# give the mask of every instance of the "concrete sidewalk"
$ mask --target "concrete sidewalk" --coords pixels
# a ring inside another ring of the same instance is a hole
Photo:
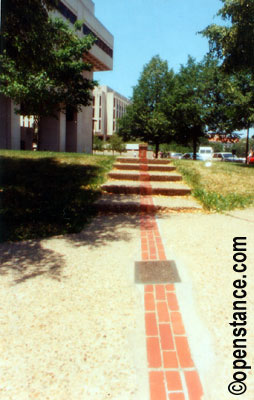
[[[235,236],[247,236],[248,274],[248,362],[254,366],[254,321],[251,312],[254,306],[254,279],[252,266],[254,261],[254,209],[235,211],[227,214],[209,214],[199,211],[183,213],[176,209],[174,213],[144,214],[135,211],[124,214],[104,214],[97,217],[80,234],[61,236],[49,239],[0,245],[1,348],[0,363],[0,399],[7,400],[49,399],[54,400],[102,400],[110,398],[116,400],[218,400],[228,400],[232,398],[227,388],[232,379],[233,344],[232,329],[228,323],[232,321],[233,281],[238,278],[232,269],[232,241]],[[172,284],[136,284],[135,262],[150,261],[174,260],[180,280]],[[244,400],[252,400],[254,391],[253,371],[246,379],[248,390],[240,398]],[[136,196],[136,203],[151,204],[155,200],[150,196]]]

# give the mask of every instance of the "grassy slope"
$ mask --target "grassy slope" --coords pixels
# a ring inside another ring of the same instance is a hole
[[[243,164],[219,162],[213,162],[211,166],[208,167],[204,162],[184,160],[176,160],[174,162],[179,172],[183,174],[183,179],[193,188],[193,194],[203,205],[205,209],[220,211],[246,207],[254,204],[254,167]]]
[[[98,197],[100,193],[100,184],[105,180],[105,176],[112,166],[115,157],[107,156],[95,156],[73,153],[38,152],[0,150],[0,240],[19,240],[35,238],[80,231],[84,225],[90,218],[93,212],[91,205]]]

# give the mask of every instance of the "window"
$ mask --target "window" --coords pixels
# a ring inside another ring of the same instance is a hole
[[[95,44],[100,48],[107,54],[112,58],[113,56],[113,50],[99,38],[98,37],[87,25],[83,24],[83,31],[84,35],[92,34],[97,40],[96,40]]]
[[[67,19],[73,24],[77,21],[77,16],[66,6],[60,1],[56,7],[63,16]]]

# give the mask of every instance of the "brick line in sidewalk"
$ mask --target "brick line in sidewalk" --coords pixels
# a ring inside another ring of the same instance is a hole
[[[193,362],[178,303],[174,284],[151,284],[145,286],[144,300],[145,308],[145,323],[147,355],[149,374],[150,396],[150,400],[200,400],[203,393],[202,387],[198,373]],[[141,253],[143,261],[166,260],[165,252],[162,240],[157,224],[155,216],[141,212],[140,220],[141,238]],[[140,185],[145,189],[145,193],[151,193],[151,186],[149,182],[149,178],[147,161],[144,157],[140,166]],[[140,196],[140,202],[143,207],[147,205],[152,206],[153,202],[152,196],[148,194]]]

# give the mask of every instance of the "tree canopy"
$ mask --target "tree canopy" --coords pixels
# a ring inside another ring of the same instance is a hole
[[[119,133],[126,139],[140,139],[156,146],[156,155],[157,156],[159,148],[159,144],[167,141],[170,134],[170,121],[165,114],[165,101],[174,84],[174,75],[173,71],[169,71],[167,62],[162,60],[159,56],[154,56],[149,63],[145,65],[138,82],[133,91],[132,104],[127,107],[127,111],[125,115],[119,122]]]
[[[217,56],[223,60],[223,66],[226,71],[236,71],[244,69],[253,70],[254,64],[254,54],[253,50],[254,46],[254,4],[253,0],[221,0],[223,3],[223,7],[219,10],[217,15],[222,17],[226,24],[222,25],[211,24],[200,33],[209,39],[210,51],[217,54]]]
[[[84,71],[91,71],[92,65],[83,61],[83,56],[91,47],[95,40],[91,35],[85,36],[77,35],[77,29],[81,28],[81,23],[77,23],[73,29],[60,18],[51,18],[47,12],[57,4],[57,0],[7,0],[2,29],[4,43],[3,52],[0,58],[0,92],[6,96],[12,98],[16,104],[20,104],[19,113],[27,115],[34,115],[38,117],[55,115],[57,111],[64,110],[69,107],[77,111],[80,107],[90,104],[91,98],[91,91],[97,83],[84,77]]]

